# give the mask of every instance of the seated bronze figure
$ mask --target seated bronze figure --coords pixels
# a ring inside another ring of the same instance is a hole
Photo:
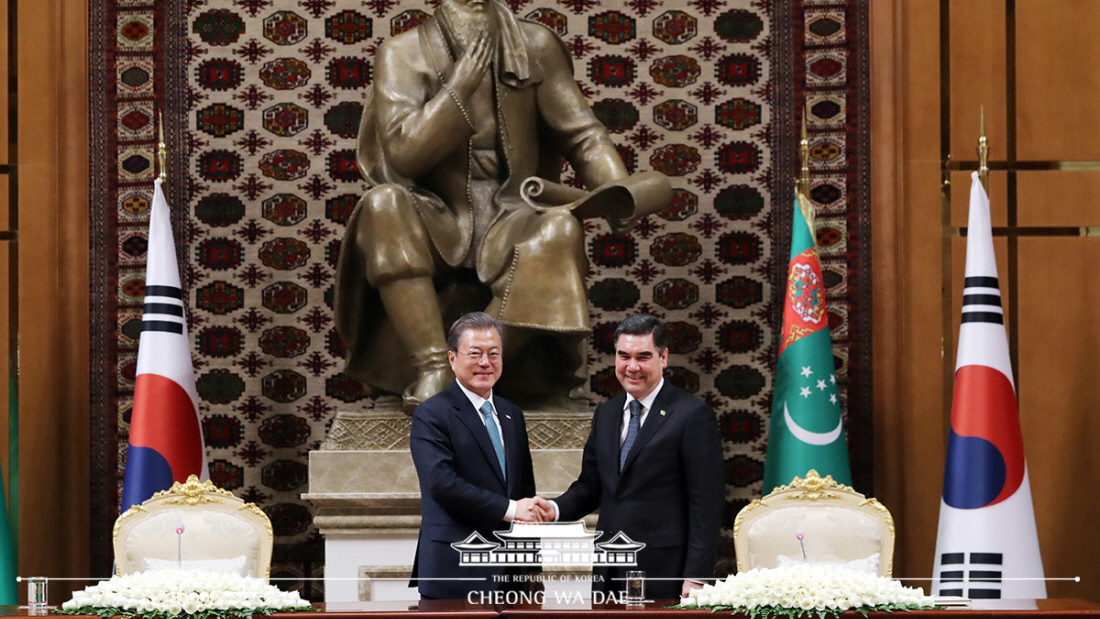
[[[507,369],[499,391],[529,405],[564,393],[581,382],[582,344],[590,329],[584,278],[587,266],[581,217],[604,216],[616,230],[627,230],[637,218],[666,206],[672,194],[667,179],[653,172],[629,176],[607,132],[592,112],[574,80],[570,58],[557,34],[540,24],[516,18],[501,0],[443,0],[435,14],[415,29],[394,36],[379,47],[358,136],[358,164],[372,188],[359,200],[344,239],[337,272],[336,323],[347,348],[347,374],[380,392],[402,394],[406,411],[445,388],[453,378],[447,359],[444,331],[453,319],[469,311],[485,310],[505,325]],[[589,192],[559,185],[563,157]]]

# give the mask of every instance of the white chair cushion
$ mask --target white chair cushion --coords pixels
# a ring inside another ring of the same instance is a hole
[[[148,557],[143,558],[142,563],[146,571],[157,571],[181,569],[185,571],[207,571],[221,573],[234,573],[244,577],[248,576],[247,561],[244,554],[230,559],[214,559],[184,560],[180,561]]]
[[[841,562],[823,561],[819,561],[809,560],[808,563],[812,565],[822,565],[842,567],[848,569],[858,572],[879,575],[880,567],[880,553],[877,552],[868,557]],[[777,556],[777,567],[785,567],[804,564],[802,558],[793,558],[782,555]]]

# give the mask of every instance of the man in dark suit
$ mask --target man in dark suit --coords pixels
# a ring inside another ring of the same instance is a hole
[[[419,479],[421,494],[421,525],[412,577],[424,599],[466,598],[468,592],[502,590],[520,586],[510,577],[514,569],[501,566],[459,566],[460,553],[450,544],[464,541],[475,531],[488,541],[495,541],[492,531],[506,529],[512,520],[541,521],[541,514],[531,498],[536,490],[523,411],[491,392],[502,371],[502,330],[490,315],[479,312],[463,316],[453,324],[447,338],[448,358],[457,381],[416,407],[412,420],[410,448]]]
[[[620,531],[635,541],[647,544],[637,555],[637,567],[595,566],[593,590],[622,591],[626,569],[644,569],[648,598],[676,598],[714,577],[714,564],[724,500],[723,457],[714,411],[704,402],[668,383],[662,376],[668,360],[667,337],[663,324],[654,316],[641,314],[628,317],[616,328],[616,376],[626,391],[597,407],[584,451],[580,476],[556,501],[538,500],[548,519],[575,521],[599,507],[598,529],[605,540]]]

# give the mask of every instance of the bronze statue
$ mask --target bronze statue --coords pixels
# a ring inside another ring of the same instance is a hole
[[[629,176],[605,128],[597,120],[574,81],[570,57],[556,34],[540,24],[517,19],[501,0],[443,0],[435,14],[416,29],[392,37],[379,47],[358,135],[358,165],[372,187],[361,199],[349,221],[337,271],[336,324],[348,349],[346,373],[379,391],[402,394],[407,412],[454,380],[446,355],[445,325],[468,311],[485,310],[505,325],[508,367],[499,389],[526,404],[563,393],[583,380],[575,374],[583,362],[581,346],[590,329],[584,280],[587,265],[581,217],[604,216],[616,230],[626,230],[641,216],[665,207],[672,196],[667,178],[654,172]],[[564,156],[589,191],[558,185]]]

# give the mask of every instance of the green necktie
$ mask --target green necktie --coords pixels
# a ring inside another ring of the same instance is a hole
[[[483,415],[486,428],[491,442],[495,450],[502,474],[506,476],[505,458],[501,435],[493,418],[493,408],[491,402],[487,401],[481,405],[480,410]]]

